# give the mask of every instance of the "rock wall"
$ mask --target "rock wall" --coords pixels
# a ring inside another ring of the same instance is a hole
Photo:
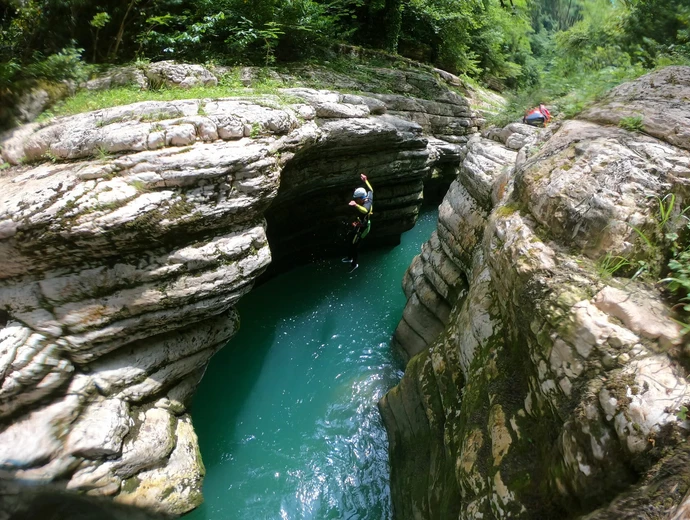
[[[276,256],[288,262],[331,244],[360,172],[367,173],[376,190],[376,219],[372,237],[393,239],[413,225],[422,199],[423,182],[439,164],[451,164],[463,154],[463,146],[423,135],[431,128],[463,134],[478,124],[462,97],[449,91],[439,103],[425,128],[415,121],[436,108],[430,101],[387,95],[385,99],[301,88],[259,98],[144,102],[18,127],[2,139],[2,157],[13,166],[0,172],[0,512],[0,519],[14,508],[23,483],[35,483],[97,495],[111,495],[121,502],[142,505],[177,515],[200,504],[204,469],[186,406],[210,358],[236,331],[240,320],[233,306]],[[152,67],[157,76],[136,80],[183,85],[214,82],[213,74],[199,67],[168,64]],[[427,78],[442,92],[440,81]]]
[[[658,215],[659,201],[670,192],[676,194],[674,214],[667,225],[684,225],[679,212],[690,203],[690,110],[682,100],[690,98],[690,67],[672,67],[621,86],[577,120],[559,123],[537,133],[517,124],[485,135],[506,145],[473,136],[461,170],[440,207],[438,229],[406,272],[403,285],[409,300],[394,340],[409,359],[403,380],[379,404],[389,434],[393,506],[396,519],[563,518],[685,518],[690,507],[690,471],[687,439],[690,425],[681,409],[690,402],[686,368],[687,344],[655,278],[634,276],[640,265],[657,274],[667,254]],[[644,134],[609,125],[629,116],[641,117]],[[625,257],[632,266],[611,276],[606,259]]]

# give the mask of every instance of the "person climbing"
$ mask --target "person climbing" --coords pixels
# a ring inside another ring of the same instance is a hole
[[[371,216],[373,212],[373,189],[365,174],[360,175],[368,190],[360,186],[354,191],[353,198],[348,205],[357,209],[359,213],[357,219],[353,222],[351,231],[348,236],[350,250],[349,255],[341,259],[345,263],[350,263],[351,267],[350,272],[358,268],[358,251],[360,242],[367,236],[371,228]]]
[[[528,111],[523,118],[523,123],[533,126],[538,126],[545,127],[547,123],[551,121],[551,114],[543,103],[540,103],[539,106]]]

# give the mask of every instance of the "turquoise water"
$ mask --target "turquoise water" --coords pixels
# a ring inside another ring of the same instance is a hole
[[[348,266],[336,260],[303,266],[273,279],[254,290],[240,301],[241,330],[213,359],[192,404],[192,415],[207,473],[203,490],[206,502],[184,520],[323,520],[327,519],[382,520],[390,519],[387,438],[375,403],[403,376],[388,343],[406,305],[400,282],[406,269],[436,226],[437,211],[424,211],[414,229],[404,234],[399,247],[360,254],[360,269],[348,275]]]

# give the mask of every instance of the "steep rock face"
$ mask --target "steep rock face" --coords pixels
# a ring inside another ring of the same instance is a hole
[[[273,252],[286,260],[304,255],[305,236],[313,247],[334,241],[334,223],[342,217],[359,172],[368,173],[376,189],[377,236],[394,238],[413,224],[421,201],[424,178],[440,163],[462,156],[462,146],[425,137],[419,124],[387,114],[387,103],[372,97],[304,89],[289,92],[290,104],[278,97],[138,103],[16,128],[2,143],[2,157],[15,166],[0,175],[0,404],[0,462],[2,515],[16,507],[14,493],[21,482],[37,482],[96,495],[115,495],[117,500],[179,514],[200,504],[204,469],[186,406],[211,356],[235,333],[240,321],[233,306],[271,262]],[[196,67],[173,69],[167,64],[157,67],[160,82],[210,81],[207,74]],[[463,124],[477,124],[470,113]],[[272,235],[269,249],[267,222]]]
[[[429,241],[423,246],[422,254],[414,259],[403,280],[403,288],[408,299],[402,318],[394,334],[393,344],[401,347],[407,359],[426,349],[449,324],[451,308],[458,299],[465,299],[468,287],[467,282],[473,260],[473,254],[482,237],[492,202],[491,192],[495,181],[510,172],[516,157],[515,153],[494,142],[475,136],[470,140],[458,179],[452,183],[447,194],[439,208],[438,227]]]
[[[690,425],[679,412],[690,400],[690,388],[678,361],[683,353],[681,331],[655,285],[634,279],[606,277],[607,258],[624,257],[635,265],[659,266],[663,253],[639,237],[642,232],[651,244],[661,244],[657,201],[669,193],[676,193],[676,214],[689,203],[690,157],[682,140],[689,127],[679,124],[671,133],[653,132],[657,138],[586,121],[612,121],[620,106],[613,94],[578,120],[565,122],[527,138],[512,164],[510,152],[491,141],[477,140],[474,151],[470,145],[462,170],[440,209],[438,230],[409,268],[403,283],[409,302],[394,338],[410,358],[403,381],[379,403],[389,435],[394,509],[397,519],[494,518],[682,518],[687,507],[690,477],[686,439]],[[634,93],[646,129],[655,125],[646,118],[665,103],[674,105],[674,121],[688,120],[688,109],[675,103],[690,96],[687,84],[676,80],[690,73],[687,67],[652,74],[617,90]],[[520,129],[510,128],[489,136],[507,144]],[[643,91],[652,83],[655,92],[648,100]]]

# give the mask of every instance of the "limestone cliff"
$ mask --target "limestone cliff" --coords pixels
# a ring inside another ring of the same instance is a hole
[[[690,203],[690,67],[671,67],[614,89],[609,96],[575,120],[555,124],[538,132],[518,124],[485,134],[499,142],[476,136],[469,141],[462,169],[440,206],[438,229],[409,268],[403,284],[409,300],[394,339],[409,359],[402,382],[382,399],[380,406],[389,435],[395,519],[564,518],[686,518],[690,507],[690,454],[687,441],[690,424],[680,410],[690,402],[690,389],[683,364],[687,349],[659,283],[634,276],[638,267],[659,268],[666,253],[658,216],[659,200],[673,192],[677,204],[669,224],[683,222],[678,213]],[[629,116],[640,116],[644,132],[631,132],[612,125]],[[606,258],[626,258],[634,268],[611,275]]]
[[[106,109],[19,127],[2,139],[2,156],[12,167],[0,171],[0,433],[1,519],[12,508],[17,484],[37,483],[100,495],[115,495],[118,500],[180,514],[200,504],[204,469],[186,406],[210,358],[236,331],[240,320],[233,306],[275,257],[288,260],[331,247],[360,172],[367,173],[376,188],[377,220],[371,235],[394,240],[414,223],[422,198],[423,182],[441,165],[458,161],[463,143],[481,121],[470,111],[468,101],[429,72],[394,72],[399,93],[356,95],[302,88],[283,90],[277,96],[149,102]],[[144,87],[150,82],[175,84],[214,83],[213,73],[201,67],[166,63],[148,67],[146,77],[135,70],[122,70],[87,87],[97,88],[132,80]],[[427,99],[409,96],[424,85]]]

